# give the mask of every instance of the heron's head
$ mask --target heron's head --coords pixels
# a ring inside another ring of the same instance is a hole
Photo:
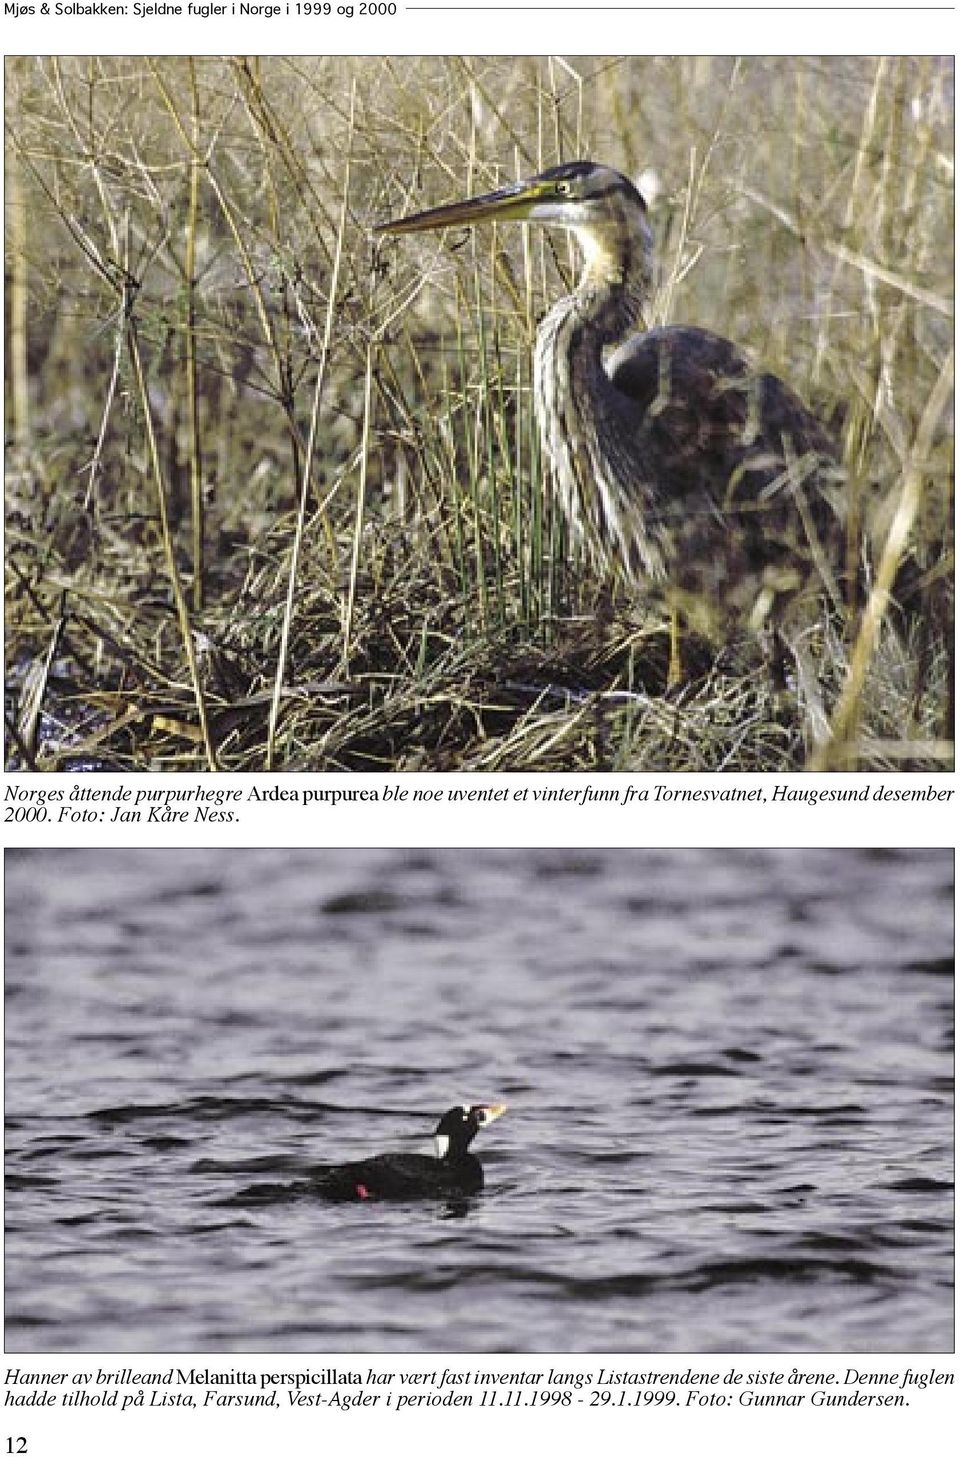
[[[619,172],[588,160],[557,165],[527,180],[510,184],[496,191],[396,219],[374,228],[377,235],[417,232],[490,221],[520,221],[552,224],[573,230],[584,253],[588,272],[624,276],[638,271],[647,278],[651,271],[652,239],[645,202],[632,182]]]

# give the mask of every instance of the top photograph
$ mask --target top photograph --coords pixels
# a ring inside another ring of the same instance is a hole
[[[952,57],[12,56],[5,57],[6,629],[5,767],[10,771],[631,772],[949,771],[953,769],[954,593],[954,71]]]

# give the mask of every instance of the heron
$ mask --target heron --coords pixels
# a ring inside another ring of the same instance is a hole
[[[519,221],[560,226],[572,234],[583,258],[577,288],[550,308],[538,328],[534,358],[535,407],[542,441],[564,515],[600,568],[666,603],[671,625],[668,683],[681,682],[680,623],[716,641],[727,641],[745,628],[757,635],[775,672],[782,674],[789,650],[809,688],[811,666],[799,649],[800,625],[811,620],[800,608],[828,598],[840,606],[846,546],[843,477],[836,444],[816,417],[781,379],[754,366],[734,343],[699,326],[642,326],[655,289],[654,243],[645,201],[631,179],[610,167],[583,160],[561,164],[501,189],[383,222],[375,234],[404,234],[493,221]]]

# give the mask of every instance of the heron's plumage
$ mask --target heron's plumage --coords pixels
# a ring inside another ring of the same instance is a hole
[[[561,165],[501,191],[383,225],[381,231],[406,231],[502,217],[565,226],[574,233],[584,257],[577,289],[552,307],[539,327],[534,358],[535,403],[541,434],[564,512],[598,562],[644,590],[654,589],[710,636],[724,636],[744,622],[754,629],[782,622],[795,602],[826,594],[835,597],[845,538],[842,478],[836,447],[816,418],[780,379],[755,367],[731,342],[700,328],[674,326],[643,331],[643,312],[654,285],[653,241],[642,197],[626,176],[589,161]]]

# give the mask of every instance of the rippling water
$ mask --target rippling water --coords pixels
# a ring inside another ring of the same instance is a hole
[[[944,1351],[952,1346],[952,855],[941,851],[133,851],[7,852],[7,1350],[24,1351]],[[427,1145],[435,1119],[452,1102],[505,1098],[511,1110],[475,1143],[486,1169],[486,1191],[459,1204],[322,1204],[298,1192],[318,1162]],[[267,1182],[275,1197],[253,1205],[244,1192]]]

